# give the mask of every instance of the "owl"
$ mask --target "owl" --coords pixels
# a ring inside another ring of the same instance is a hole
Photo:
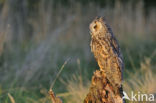
[[[91,49],[97,62],[99,66],[101,71],[103,71],[109,83],[112,85],[114,92],[115,93],[122,94],[120,93],[119,93],[121,88],[122,88],[122,80],[123,62],[122,55],[121,55],[119,46],[116,39],[115,38],[110,28],[106,23],[104,18],[102,17],[97,17],[90,25],[91,43],[90,42]]]

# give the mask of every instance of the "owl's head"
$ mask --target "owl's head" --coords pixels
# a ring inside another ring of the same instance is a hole
[[[106,25],[104,21],[104,18],[102,17],[96,17],[94,21],[93,19],[93,21],[90,25],[90,31],[92,36],[102,35],[103,34],[104,35],[107,31]]]

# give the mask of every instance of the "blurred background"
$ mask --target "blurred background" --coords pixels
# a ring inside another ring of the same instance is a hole
[[[48,91],[52,83],[54,92],[66,103],[81,103],[85,97],[89,89],[90,82],[94,71],[99,68],[90,50],[90,44],[89,23],[97,16],[104,16],[111,27],[120,45],[124,60],[125,65],[124,76],[124,91],[129,94],[132,91],[146,93],[152,93],[156,94],[156,0],[0,0],[0,103],[10,103],[11,101],[8,95],[8,92],[16,103],[51,103],[51,102],[48,96]],[[61,73],[59,76],[58,74],[61,68]],[[68,62],[65,65],[64,62]]]

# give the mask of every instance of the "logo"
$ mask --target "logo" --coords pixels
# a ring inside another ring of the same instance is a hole
[[[131,90],[131,95],[130,93],[129,97],[125,91],[123,91],[124,97],[123,95],[123,99],[131,101],[137,101],[141,102],[142,101],[152,101],[150,102],[154,101],[154,98],[155,100],[154,94],[144,94],[139,92],[135,93],[132,91]]]

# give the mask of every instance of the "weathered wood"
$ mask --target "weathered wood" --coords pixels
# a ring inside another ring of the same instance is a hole
[[[94,74],[92,78],[91,86],[89,92],[86,97],[84,101],[84,103],[123,103],[122,100],[121,96],[119,95],[115,95],[113,91],[112,91],[113,89],[111,85],[108,81],[106,77],[104,72],[100,70],[96,70],[96,72],[94,72]]]

